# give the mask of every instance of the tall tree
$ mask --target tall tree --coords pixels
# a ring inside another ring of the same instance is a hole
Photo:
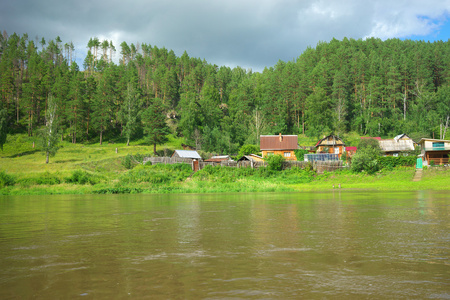
[[[156,145],[162,144],[168,140],[167,135],[171,132],[166,122],[166,108],[164,105],[162,100],[158,98],[154,98],[152,104],[145,110],[143,114],[142,119],[144,126],[144,132],[146,135],[146,141],[154,146],[154,153],[156,156]]]
[[[47,109],[46,113],[45,118],[46,123],[41,132],[41,137],[42,147],[45,153],[46,157],[46,164],[50,163],[49,162],[49,157],[55,155],[58,149],[58,125],[57,112],[58,108],[56,99],[50,94],[47,101]]]

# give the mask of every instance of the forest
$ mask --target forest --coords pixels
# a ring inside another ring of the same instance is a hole
[[[70,42],[64,43],[60,37],[47,41],[43,38],[30,39],[27,34],[21,36],[4,32],[0,36],[0,121],[3,134],[26,133],[30,136],[37,136],[47,129],[58,135],[58,139],[78,143],[127,142],[142,139],[148,144],[156,146],[165,142],[169,134],[184,139],[185,143],[204,151],[227,154],[236,153],[243,144],[259,144],[259,134],[301,134],[318,138],[331,133],[341,136],[353,131],[359,135],[391,138],[404,132],[414,139],[425,137],[445,138],[449,124],[450,108],[450,45],[448,41],[429,42],[394,39],[384,40],[373,38],[364,40],[346,39],[319,43],[314,47],[309,47],[294,60],[285,62],[280,60],[275,66],[267,67],[261,72],[210,64],[204,59],[190,57],[186,51],[179,57],[171,50],[143,43],[113,45],[112,41],[100,41],[96,36],[89,40],[83,66],[78,66],[74,59],[74,45]]]

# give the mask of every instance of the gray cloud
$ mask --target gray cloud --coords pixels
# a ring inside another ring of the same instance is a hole
[[[76,47],[77,57],[81,62],[86,54],[86,46],[89,38],[96,36],[102,39],[113,40],[119,53],[122,40],[128,43],[145,43],[174,50],[178,56],[186,50],[191,57],[199,57],[217,65],[239,66],[260,71],[265,67],[273,66],[280,59],[286,61],[297,58],[309,45],[313,47],[320,41],[328,41],[334,38],[341,39],[345,37],[358,39],[373,36],[384,39],[394,37],[425,36],[439,30],[439,26],[446,21],[450,11],[450,0],[408,1],[397,1],[387,0],[371,1],[351,0],[345,1],[323,0],[305,0],[301,1],[289,0],[276,1],[270,0],[241,0],[217,1],[185,0],[145,1],[141,0],[121,1],[116,0],[108,1],[88,0],[72,1],[48,0],[18,0],[14,1],[1,1],[0,6],[0,29],[5,30],[10,34],[14,32],[19,34],[28,33],[30,38],[37,36],[52,39],[59,35],[64,42],[73,41]]]

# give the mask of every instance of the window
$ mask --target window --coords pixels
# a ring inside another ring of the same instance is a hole
[[[289,152],[284,152],[284,157],[289,158],[287,157],[291,157],[291,153]]]
[[[335,147],[334,149],[334,153],[337,154],[339,154],[339,149],[340,151],[339,147]]]
[[[267,154],[268,156],[273,155],[275,154],[272,152],[268,152]]]
[[[441,149],[444,150],[444,142],[433,142],[432,145],[433,149],[439,148],[443,148]]]

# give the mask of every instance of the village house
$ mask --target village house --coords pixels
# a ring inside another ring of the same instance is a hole
[[[279,155],[283,156],[287,160],[296,160],[295,151],[298,147],[298,135],[282,135],[281,133],[278,135],[260,135],[260,149],[262,152],[262,157],[265,158],[270,155]]]
[[[429,165],[433,162],[436,165],[449,164],[450,144],[450,140],[431,139],[427,138],[423,138],[418,142],[421,147],[421,152],[420,157],[421,155],[424,161],[424,165]]]
[[[329,135],[319,140],[315,146],[317,150],[316,153],[320,153],[337,154],[340,160],[341,156],[345,149],[345,144],[342,139],[334,135]]]
[[[407,155],[411,152],[415,150],[417,143],[413,141],[410,137],[405,134],[401,134],[392,139],[380,139],[379,141],[380,149],[384,156],[392,156]]]

